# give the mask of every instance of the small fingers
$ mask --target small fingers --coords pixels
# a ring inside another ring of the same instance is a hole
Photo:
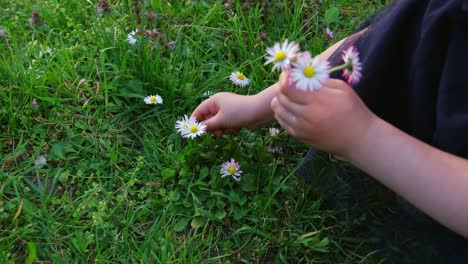
[[[293,126],[290,125],[289,121],[284,120],[280,115],[275,114],[275,118],[276,120],[285,131],[290,135],[294,137],[296,137],[297,134],[296,131]]]
[[[305,109],[304,105],[300,104],[298,104],[290,100],[285,94],[281,93],[280,93],[275,97],[278,103],[288,111],[296,115],[303,113],[305,111],[304,107]]]
[[[196,109],[192,112],[192,116],[194,116],[195,117],[197,121],[202,121],[201,120],[210,118],[215,115],[219,111],[219,107],[217,106],[215,101],[211,98],[209,98],[196,107]]]
[[[271,107],[274,113],[277,120],[280,119],[289,126],[295,126],[297,123],[297,119],[296,115],[295,115],[286,109],[279,101],[277,97],[276,97],[272,100]]]

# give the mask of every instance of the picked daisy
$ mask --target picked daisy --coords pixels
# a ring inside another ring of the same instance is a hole
[[[242,173],[241,169],[240,171],[240,166],[238,162],[237,162],[232,158],[231,157],[231,161],[227,161],[222,164],[221,169],[221,178],[228,177],[226,176],[231,176],[234,180],[238,182],[240,181],[240,177]]]
[[[229,78],[234,84],[240,86],[240,87],[244,87],[249,84],[249,82],[250,80],[242,73],[238,71],[234,71],[236,72],[232,72]]]
[[[163,102],[163,100],[161,96],[159,95],[149,95],[144,98],[144,102],[147,104],[162,104]]]
[[[265,64],[273,63],[274,65],[272,71],[276,69],[284,70],[289,68],[291,63],[295,59],[296,54],[299,50],[299,46],[294,42],[289,42],[287,38],[281,45],[277,41],[272,48],[267,48],[266,51],[267,55]]]
[[[305,52],[298,57],[297,62],[293,63],[293,66],[290,72],[290,76],[291,80],[295,82],[298,89],[306,91],[308,90],[313,91],[322,88],[324,82],[326,82],[329,78],[329,65],[327,61],[321,60],[320,56],[313,57],[312,59],[309,52]]]
[[[190,138],[192,139],[198,136],[200,136],[206,133],[206,125],[202,122],[197,122],[195,117],[190,117],[190,118],[186,115],[183,116],[185,117],[181,120],[176,121],[175,129],[185,138]]]
[[[362,76],[362,65],[359,58],[359,53],[355,46],[352,45],[343,52],[342,57],[342,58],[345,63],[345,67],[343,71],[342,76],[346,78],[348,83],[351,84],[355,84],[359,82]]]

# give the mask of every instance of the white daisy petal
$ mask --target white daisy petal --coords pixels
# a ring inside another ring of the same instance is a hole
[[[206,125],[202,122],[197,122],[195,117],[190,117],[190,118],[186,115],[183,116],[185,117],[181,120],[176,121],[176,123],[175,127],[178,133],[179,133],[185,138],[190,138],[192,139],[198,136],[200,136],[206,133]]]
[[[163,102],[163,100],[161,96],[159,95],[150,95],[144,98],[144,102],[147,104],[162,104]]]
[[[44,155],[40,155],[34,162],[35,167],[40,168],[47,164],[47,161]]]
[[[267,55],[265,64],[273,63],[274,65],[272,71],[276,69],[284,70],[289,68],[291,63],[294,59],[299,50],[299,46],[294,42],[289,42],[287,38],[282,44],[277,43],[276,42],[272,48],[267,48],[266,51]]]
[[[222,164],[221,169],[221,178],[228,177],[226,176],[230,176],[236,181],[240,181],[240,179],[242,172],[240,169],[240,166],[238,162],[237,162],[232,158],[231,157],[231,161],[227,161]]]
[[[127,42],[131,45],[132,45],[136,44],[137,40],[136,40],[135,36],[137,32],[138,31],[131,31],[127,36]]]
[[[240,87],[244,87],[249,84],[249,80],[250,81],[245,75],[238,71],[234,72],[232,72],[229,78],[234,84],[240,86]]]
[[[342,75],[346,78],[348,83],[351,84],[355,84],[359,82],[362,76],[362,65],[359,58],[359,53],[355,46],[352,45],[347,49],[343,52],[342,58],[345,63],[350,64],[348,65],[350,66],[343,70],[343,74]]]
[[[290,72],[290,77],[292,81],[296,83],[296,87],[301,90],[308,91],[306,90],[313,91],[322,88],[324,82],[328,81],[329,75],[329,67],[328,62],[321,60],[320,56],[317,56],[310,60],[310,56],[302,55],[303,56],[298,56],[297,61],[293,63],[293,67]]]
[[[277,128],[271,127],[273,128],[269,128],[269,133],[271,137],[274,137],[280,133],[280,130]]]

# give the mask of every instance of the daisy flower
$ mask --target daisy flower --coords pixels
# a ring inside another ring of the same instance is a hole
[[[127,36],[127,42],[132,45],[136,44],[137,40],[135,37],[135,36],[137,32],[136,29],[135,31],[131,31]]]
[[[306,91],[308,90],[313,91],[321,88],[323,83],[327,81],[329,77],[329,66],[327,61],[322,61],[319,55],[311,59],[310,53],[307,52],[302,55],[298,57],[297,62],[293,63],[293,67],[290,72],[291,80],[295,82],[298,89]]]
[[[231,161],[227,161],[222,164],[221,169],[221,178],[227,177],[228,176],[232,176],[232,178],[236,181],[240,181],[240,177],[242,173],[243,172],[239,170],[240,168],[240,166],[238,162],[237,162],[232,158],[231,157]]]
[[[362,72],[362,65],[359,58],[359,53],[355,46],[351,46],[343,52],[342,57],[342,58],[345,63],[346,67],[343,71],[343,72],[342,76],[346,78],[348,83],[350,84],[354,84],[359,82],[362,75],[361,70]]]
[[[271,137],[273,137],[279,134],[280,132],[281,131],[277,128],[269,128],[269,133]]]
[[[35,167],[40,168],[47,164],[47,161],[44,155],[40,155],[34,162]]]
[[[152,95],[148,96],[144,98],[144,102],[147,104],[162,104],[163,102],[163,100],[161,96],[159,95]]]
[[[181,120],[176,121],[175,129],[185,138],[190,138],[192,139],[198,136],[200,136],[206,133],[206,125],[202,122],[197,122],[195,117],[190,117],[190,118],[186,115],[183,116],[185,117]]]
[[[240,86],[240,87],[244,87],[249,84],[249,80],[250,81],[245,75],[238,71],[234,72],[232,72],[229,78],[234,84]]]
[[[329,40],[333,38],[334,32],[329,28],[327,28],[326,31],[326,39]]]
[[[299,46],[294,42],[288,42],[288,38],[280,45],[277,41],[272,48],[266,48],[267,56],[266,58],[267,60],[265,64],[274,63],[272,71],[278,68],[281,70],[288,69],[292,61],[296,54],[299,50]]]

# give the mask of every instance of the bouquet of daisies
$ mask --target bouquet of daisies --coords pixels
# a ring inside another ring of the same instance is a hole
[[[361,77],[362,65],[359,58],[359,54],[355,46],[351,46],[343,52],[342,57],[344,64],[331,68],[327,61],[324,60],[318,55],[313,58],[309,52],[300,52],[299,46],[293,42],[289,42],[287,38],[283,43],[275,43],[273,47],[266,49],[267,56],[267,60],[265,64],[274,63],[272,71],[279,70],[283,71],[287,69],[290,73],[291,82],[292,80],[298,89],[306,91],[313,91],[322,88],[324,83],[330,78],[329,76],[333,71],[343,70],[342,74],[350,85],[358,83]]]

